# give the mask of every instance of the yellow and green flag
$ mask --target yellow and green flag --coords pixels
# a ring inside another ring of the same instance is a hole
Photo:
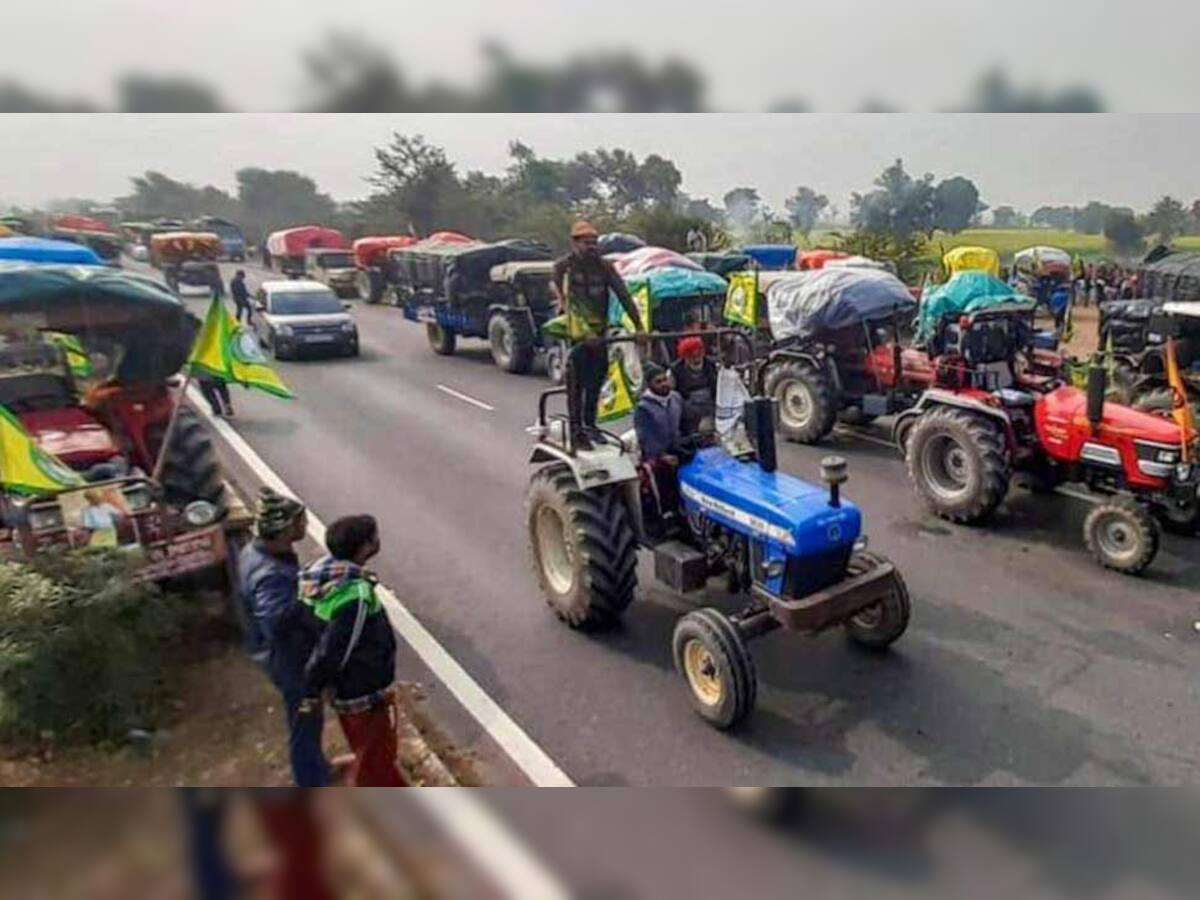
[[[46,338],[52,343],[63,351],[72,375],[78,378],[85,378],[93,375],[93,367],[90,359],[80,340],[74,335],[58,332],[45,332]]]
[[[626,416],[635,408],[634,387],[625,369],[622,359],[619,355],[615,355],[610,359],[607,379],[601,391],[597,417],[598,423],[606,423]]]
[[[729,284],[724,311],[726,321],[752,328],[757,327],[758,315],[758,275],[756,270],[731,273],[729,277]]]
[[[214,297],[187,364],[192,373],[206,376],[260,390],[279,397],[290,398],[294,395],[269,365],[259,346],[257,335],[237,321],[219,298]]]
[[[51,454],[39,448],[15,415],[5,407],[0,406],[0,486],[14,493],[30,495],[51,494],[84,485],[84,479]]]
[[[649,282],[643,282],[630,292],[631,298],[638,311],[643,330],[648,332],[652,330],[652,300]],[[627,312],[622,307],[620,326],[631,334],[636,331],[633,321]]]
[[[1174,339],[1168,339],[1166,345],[1167,379],[1173,395],[1172,416],[1181,429],[1182,458],[1184,462],[1191,462],[1190,444],[1196,433],[1196,424],[1185,386],[1180,373]]]

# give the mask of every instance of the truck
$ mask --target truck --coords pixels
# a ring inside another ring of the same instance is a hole
[[[203,216],[191,222],[191,228],[197,231],[213,233],[217,234],[221,242],[221,248],[220,259],[235,262],[243,262],[246,257],[246,242],[242,230],[234,223],[226,219],[215,216]]]
[[[335,250],[350,250],[350,243],[339,230],[319,226],[309,225],[278,230],[267,236],[263,257],[263,264],[268,270],[276,268],[286,276],[305,277],[307,264],[306,253],[311,248],[323,248]]]

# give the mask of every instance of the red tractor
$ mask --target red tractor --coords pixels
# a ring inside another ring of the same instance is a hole
[[[177,575],[219,564],[225,557],[226,499],[223,481],[207,429],[188,407],[181,408],[159,480],[151,479],[175,406],[181,402],[176,374],[185,362],[199,324],[167,287],[146,278],[97,268],[13,263],[0,266],[0,407],[18,421],[35,443],[81,476],[85,487],[54,493],[0,492],[0,553],[19,556],[59,546],[99,545],[85,507],[107,505],[105,538],[119,546],[139,545],[144,552],[148,579]]]
[[[1085,391],[1064,384],[1058,379],[1023,368],[1023,360],[1030,358],[1033,339],[1029,309],[1012,304],[961,316],[940,328],[940,351],[934,385],[897,420],[894,434],[904,450],[911,481],[929,508],[943,518],[965,524],[982,523],[1003,501],[1015,473],[1020,473],[1035,487],[1049,490],[1066,483],[1084,486],[1098,498],[1084,522],[1084,541],[1101,566],[1137,575],[1153,561],[1159,546],[1159,518],[1171,529],[1195,531],[1200,483],[1197,434],[1170,419],[1105,401],[1106,369],[1094,359]]]

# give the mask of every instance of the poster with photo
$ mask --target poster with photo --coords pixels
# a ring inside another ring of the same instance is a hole
[[[139,544],[136,522],[119,485],[92,485],[59,495],[64,522],[70,535],[72,546],[110,547],[133,546]]]

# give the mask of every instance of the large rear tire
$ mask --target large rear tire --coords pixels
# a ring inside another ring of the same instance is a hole
[[[534,342],[527,320],[515,313],[498,311],[491,316],[488,327],[489,341],[493,358],[497,366],[504,371],[515,374],[526,374],[532,366],[535,354]]]
[[[355,281],[358,294],[366,303],[374,305],[379,303],[382,299],[384,286],[381,273],[368,269],[361,269],[357,272]]]
[[[178,419],[170,448],[167,452],[161,476],[161,483],[168,503],[179,506],[198,500],[210,502],[222,516],[226,508],[224,484],[216,454],[207,428],[195,412],[186,406],[179,410]],[[157,451],[162,436],[151,444]]]
[[[855,643],[872,650],[885,650],[906,631],[911,613],[911,605],[906,585],[898,570],[893,569],[894,578],[888,596],[879,602],[861,611],[845,623],[847,634]],[[877,566],[888,563],[886,559],[875,554],[863,553],[865,557]]]
[[[456,334],[452,328],[433,323],[427,323],[427,337],[431,348],[435,354],[446,356],[454,354],[456,347]]]
[[[814,443],[828,435],[836,423],[837,409],[834,389],[826,373],[810,363],[800,360],[789,360],[773,364],[767,371],[764,381],[764,392],[778,402],[780,432],[786,439],[801,443]]]
[[[912,483],[928,507],[939,516],[963,524],[981,522],[997,508],[1007,494],[1012,474],[1004,437],[996,423],[981,415],[951,407],[937,407],[923,414],[912,427],[907,439],[906,463]]]
[[[559,618],[573,628],[601,628],[615,623],[633,600],[637,583],[637,543],[619,486],[611,485],[587,491],[580,490],[571,471],[564,465],[551,465],[533,474],[527,497],[527,530],[535,573],[546,600]]]
[[[676,668],[686,681],[693,710],[720,731],[732,728],[745,718],[755,706],[757,681],[752,658],[740,634],[729,618],[716,609],[702,608],[686,614],[676,624],[672,638],[673,657]]]
[[[1083,526],[1085,544],[1099,564],[1103,567],[1129,575],[1140,574],[1154,559],[1159,549],[1160,535],[1158,525],[1149,511],[1134,498],[1117,496],[1097,504],[1089,511]]]

